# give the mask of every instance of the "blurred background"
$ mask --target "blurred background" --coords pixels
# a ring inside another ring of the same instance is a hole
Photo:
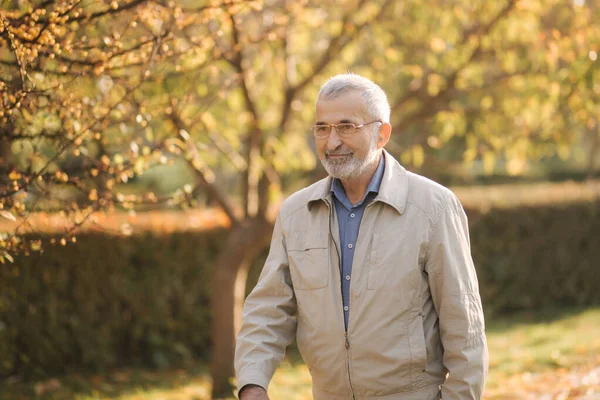
[[[232,398],[235,388],[232,366],[234,340],[244,296],[254,286],[265,258],[278,206],[288,195],[324,176],[308,129],[314,122],[314,104],[319,87],[331,76],[348,70],[371,78],[387,92],[392,109],[392,138],[386,149],[407,168],[450,187],[463,202],[470,221],[472,252],[478,271],[487,324],[491,361],[485,399],[600,399],[600,66],[600,3],[590,0],[403,0],[254,0],[5,0],[0,2],[0,365],[1,398],[209,399]],[[270,389],[271,399],[310,399],[310,376],[293,344]]]

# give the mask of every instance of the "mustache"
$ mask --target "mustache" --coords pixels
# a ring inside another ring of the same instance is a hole
[[[352,155],[353,153],[352,151],[345,149],[337,149],[335,150],[326,150],[325,153],[326,156],[332,155],[335,156],[348,155]]]

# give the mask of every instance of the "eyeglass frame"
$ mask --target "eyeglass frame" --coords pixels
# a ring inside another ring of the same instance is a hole
[[[378,122],[383,124],[383,120],[375,120],[370,122],[359,125],[350,122],[346,122],[337,124],[317,124],[310,128],[312,132],[314,137],[318,139],[323,139],[328,138],[331,133],[333,128],[335,128],[338,135],[343,138],[347,138],[353,136],[357,130],[365,126]],[[354,126],[354,130],[352,134],[340,134],[340,132],[336,127],[340,125],[350,125]],[[326,136],[316,136],[316,127],[327,127],[329,128],[328,132]]]

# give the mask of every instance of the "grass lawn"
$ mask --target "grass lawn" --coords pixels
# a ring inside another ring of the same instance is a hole
[[[488,319],[487,324],[488,343],[490,351],[490,374],[486,385],[485,400],[512,399],[600,399],[600,308],[588,309],[575,309],[513,315],[509,318]],[[210,398],[210,379],[205,368],[201,365],[184,370],[155,371],[131,369],[115,370],[102,375],[87,376],[72,374],[68,376],[34,382],[20,382],[16,379],[0,382],[0,399],[105,399],[136,400],[146,399],[163,400],[202,400]],[[307,368],[293,354],[281,366],[274,377],[269,392],[271,400],[290,400],[311,399],[310,376]]]

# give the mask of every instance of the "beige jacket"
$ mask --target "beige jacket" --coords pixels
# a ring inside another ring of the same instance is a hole
[[[350,292],[349,330],[345,332],[342,307],[338,224],[330,190],[331,178],[324,179],[292,195],[282,204],[275,226],[269,255],[257,285],[245,302],[242,327],[237,340],[235,363],[239,389],[248,384],[256,384],[266,388],[284,355],[286,346],[296,337],[299,350],[312,375],[314,400],[381,399],[388,400],[480,399],[489,366],[484,326],[484,320],[475,269],[471,258],[467,219],[460,203],[451,191],[423,177],[407,171],[385,150],[386,166],[379,194],[365,209],[355,249]]]

